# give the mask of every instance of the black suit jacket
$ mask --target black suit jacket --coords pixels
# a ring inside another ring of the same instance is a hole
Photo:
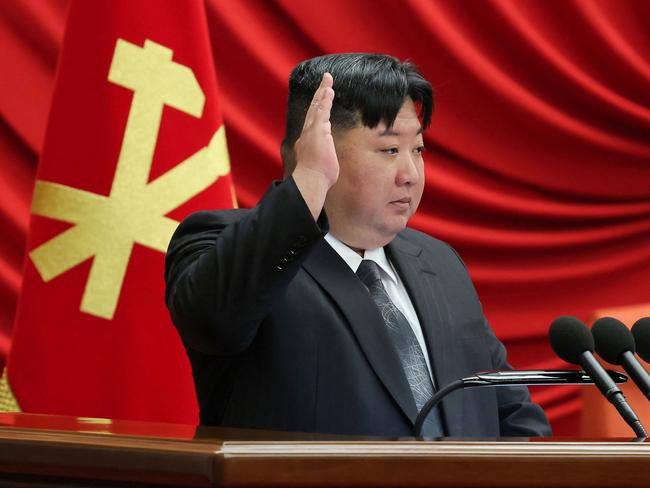
[[[171,240],[166,262],[166,303],[191,360],[202,424],[314,432],[390,436],[409,436],[418,413],[408,383],[376,306],[357,276],[323,238],[328,229],[325,214],[315,223],[292,178],[275,185],[253,210],[206,211],[193,214],[181,224]],[[488,327],[479,301],[462,261],[447,244],[407,228],[385,248],[406,287],[424,331],[436,384],[440,386],[478,371],[507,368],[505,349]],[[541,408],[530,402],[527,388],[513,387],[457,391],[442,401],[441,410],[448,436],[523,436],[550,435],[550,429]]]

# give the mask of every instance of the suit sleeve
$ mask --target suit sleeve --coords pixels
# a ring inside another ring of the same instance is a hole
[[[185,345],[201,353],[228,356],[244,351],[254,338],[260,325],[297,272],[312,246],[322,238],[327,231],[327,221],[324,211],[316,223],[293,180],[289,178],[271,189],[253,210],[235,210],[204,212],[193,214],[181,223],[171,240],[166,258],[165,274],[167,307]]]
[[[528,388],[523,386],[515,387],[499,387],[495,388],[497,396],[500,430],[500,435],[504,437],[512,436],[523,437],[546,436],[552,435],[551,429],[547,419],[541,407],[531,401]],[[486,320],[485,326],[491,339],[491,353],[494,369],[513,369],[507,361],[505,347],[494,335]]]
[[[521,437],[548,436],[552,435],[551,429],[545,414],[541,407],[531,401],[528,388],[524,386],[515,386],[511,387],[495,387],[498,405],[500,435],[504,437],[516,436]],[[513,369],[507,361],[507,355],[506,348],[495,335],[487,320],[483,316],[483,324],[493,368],[497,370]],[[449,246],[456,256],[467,273],[467,268],[462,259],[454,249]],[[467,277],[476,300],[478,299],[469,275]]]

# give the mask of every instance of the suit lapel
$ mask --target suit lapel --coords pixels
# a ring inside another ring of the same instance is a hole
[[[322,240],[313,250],[303,265],[307,272],[315,279],[338,306],[349,323],[369,363],[386,388],[408,418],[414,423],[417,414],[417,409],[407,379],[395,350],[391,342],[379,311],[361,282],[350,268],[326,241]]]
[[[422,257],[422,248],[408,241],[399,234],[387,247],[388,253],[403,282],[412,301],[425,337],[437,390],[457,379],[454,375],[452,354],[454,354],[454,336],[445,299],[444,291],[435,273],[435,265]],[[447,428],[447,436],[462,436],[462,392],[455,392],[444,398],[440,405]]]

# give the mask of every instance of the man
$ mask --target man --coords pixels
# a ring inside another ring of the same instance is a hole
[[[477,371],[507,368],[505,349],[490,330],[464,264],[447,244],[405,227],[418,205],[424,188],[423,131],[429,124],[433,105],[431,86],[412,65],[384,55],[342,54],[309,59],[297,65],[290,77],[286,135],[282,148],[286,179],[273,185],[254,209],[198,212],[181,223],[170,244],[166,266],[166,302],[192,364],[202,424],[329,433],[395,436],[410,436],[416,416],[436,388]],[[426,436],[531,436],[551,434],[541,408],[531,403],[526,388],[473,389],[448,396],[426,421]]]

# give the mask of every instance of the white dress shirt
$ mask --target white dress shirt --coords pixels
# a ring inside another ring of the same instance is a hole
[[[335,251],[336,251],[352,270],[355,274],[359,266],[364,259],[372,260],[379,265],[382,283],[391,300],[406,318],[414,333],[423,352],[429,373],[433,380],[430,362],[421,326],[414,308],[403,283],[401,279],[388,259],[386,255],[383,247],[364,251],[364,257],[361,257],[358,253],[332,235],[333,234],[327,233],[325,239]]]

